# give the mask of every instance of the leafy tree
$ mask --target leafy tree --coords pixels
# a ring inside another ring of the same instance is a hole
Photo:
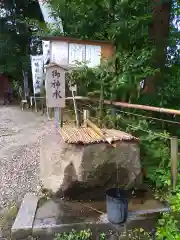
[[[179,61],[177,46],[179,32],[173,23],[175,15],[178,22],[178,1],[166,0],[157,0],[153,1],[143,0],[125,0],[121,1],[113,0],[93,0],[89,1],[81,0],[50,0],[50,4],[54,11],[54,15],[62,17],[64,30],[66,35],[81,38],[108,40],[114,43],[116,47],[116,54],[114,64],[115,68],[115,72],[114,76],[111,80],[111,93],[115,95],[115,99],[129,101],[139,101],[150,104],[156,104],[155,99],[160,100],[157,96],[152,97],[152,91],[155,95],[159,94],[159,87],[162,89],[167,80],[167,74],[170,70],[167,66]],[[144,90],[140,93],[139,84],[141,80],[146,80],[146,85]],[[176,76],[175,71],[173,76]],[[155,83],[156,91],[154,87]],[[150,94],[148,97],[148,91]]]
[[[30,30],[31,23],[36,23],[38,19],[38,21],[44,21],[37,1],[31,0],[24,1],[20,0],[17,1],[13,0],[7,0],[5,1],[1,1],[0,5],[1,9],[0,22],[0,66],[0,74],[5,74],[13,76],[18,79],[22,79],[22,70],[28,71],[30,67],[30,61],[29,57],[30,51],[30,45],[33,34]]]
[[[129,1],[106,0],[93,0],[88,2],[84,0],[75,0],[61,1],[51,0],[51,4],[54,10],[54,14],[58,15],[62,18],[65,34],[82,38],[95,39],[101,39],[108,40],[114,43],[116,47],[115,66],[115,73],[111,83],[112,88],[110,92],[115,95],[117,99],[129,100],[133,97],[132,95],[138,96],[139,82],[147,76],[154,74],[150,64],[150,59],[152,58],[153,48],[152,42],[148,38],[149,33],[148,28],[149,25],[152,21],[151,6],[150,1],[146,0],[142,1],[133,0]]]

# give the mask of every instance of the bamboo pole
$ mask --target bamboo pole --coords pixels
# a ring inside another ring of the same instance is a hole
[[[101,137],[111,145],[114,147],[112,144],[113,138],[108,138],[104,135],[103,131],[88,119],[86,120],[86,124],[90,127]]]
[[[84,110],[83,113],[83,121],[85,126],[87,127],[87,120],[89,119],[90,113],[89,115],[89,110]]]
[[[108,100],[104,100],[104,104],[118,106],[126,108],[129,108],[143,110],[157,112],[169,114],[174,115],[180,115],[180,110],[171,109],[156,107],[143,105],[135,104],[131,104],[123,102],[112,102]],[[87,97],[79,96],[75,96],[75,99],[78,100],[85,100],[95,102],[99,102],[99,99],[95,99]],[[67,97],[66,100],[70,100],[74,98],[71,97]]]
[[[111,101],[105,100],[104,99],[104,103],[109,105],[110,104],[115,105],[113,106],[118,106],[122,107],[131,108],[135,109],[144,110],[150,111],[163,113],[175,115],[180,115],[180,110],[170,109],[163,108],[150,106],[143,105],[133,104],[126,103],[120,102],[112,102],[111,104]]]
[[[115,106],[112,105],[113,99],[114,97],[112,93],[111,94],[111,108],[112,120],[112,124],[113,128],[116,128],[116,115]]]
[[[74,107],[75,114],[77,127],[79,127],[80,126],[79,121],[79,117],[77,109],[77,105],[74,93],[72,90],[72,95]]]
[[[102,126],[103,113],[104,105],[104,78],[101,83],[100,95],[99,106],[99,125]]]
[[[176,136],[171,138],[171,173],[172,185],[173,191],[175,191],[178,178],[178,138]]]

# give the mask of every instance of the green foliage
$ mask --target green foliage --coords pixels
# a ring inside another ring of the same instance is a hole
[[[51,0],[57,14],[62,17],[66,34],[82,38],[103,39],[112,41],[116,47],[116,53],[113,60],[103,63],[100,67],[93,69],[88,69],[85,65],[80,70],[71,72],[69,79],[76,82],[79,87],[80,94],[95,96],[100,99],[101,90],[103,85],[103,97],[106,99],[144,103],[160,106],[179,108],[180,97],[179,86],[180,73],[179,70],[179,51],[176,44],[179,43],[179,30],[172,24],[174,16],[177,16],[179,11],[175,3],[172,7],[170,33],[168,41],[168,48],[166,58],[166,65],[163,69],[155,68],[151,62],[156,50],[154,44],[149,39],[148,27],[152,20],[150,13],[150,3],[148,6],[147,1],[98,1],[94,0],[87,4],[82,0],[81,1],[75,0],[61,1]],[[140,138],[141,150],[141,161],[143,165],[147,170],[148,181],[155,189],[155,196],[160,199],[168,201],[173,210],[172,214],[163,214],[157,226],[157,239],[161,239],[165,236],[169,239],[180,239],[177,225],[178,223],[176,218],[173,214],[179,212],[180,209],[179,194],[172,196],[171,191],[170,156],[169,139],[172,131],[172,127],[162,123],[159,124],[153,120],[145,121],[138,117],[133,117],[119,112],[114,119],[111,115],[111,109],[104,108],[104,115],[103,122],[111,128],[113,120],[118,129],[126,131]],[[139,85],[140,81],[148,77],[159,74],[163,72],[164,81],[158,82],[154,96],[149,99],[141,93]],[[161,115],[156,113],[155,118]],[[177,186],[177,192],[179,192],[179,186]],[[180,19],[176,18],[177,22]],[[138,113],[138,111],[133,112]]]
[[[79,232],[72,230],[73,231],[69,233],[65,233],[57,234],[56,235],[54,239],[55,240],[90,240],[94,239],[90,230],[83,230]],[[146,232],[142,229],[134,229],[132,230],[128,230],[127,233],[123,232],[119,234],[119,238],[123,237],[127,237],[129,239],[138,240],[143,239],[150,240],[151,238],[150,234]],[[108,239],[108,237],[105,233],[101,233],[96,239],[103,240]]]
[[[171,215],[167,213],[165,213],[159,221],[158,225],[159,225],[157,229],[156,235],[156,239],[158,240],[162,240],[163,237],[166,237],[167,240],[171,240],[172,239],[176,240],[180,240],[180,235],[177,223],[178,223],[176,219]],[[180,205],[180,202],[179,203]]]
[[[104,67],[104,73],[100,73],[106,77],[98,78],[100,82],[106,82],[107,72],[110,79],[110,89],[105,90],[104,94],[111,92],[111,96],[116,99],[126,101],[132,101],[155,104],[168,105],[174,101],[175,96],[179,95],[174,83],[179,80],[179,73],[173,68],[169,71],[165,71],[164,63],[153,64],[155,62],[154,56],[164,55],[161,50],[150,37],[150,27],[153,21],[151,9],[152,9],[151,1],[145,0],[122,1],[110,0],[93,0],[88,2],[84,0],[71,0],[65,1],[51,0],[50,4],[53,10],[55,16],[61,17],[63,24],[65,35],[68,35],[85,39],[95,39],[108,40],[116,46],[115,60],[111,62],[110,68]],[[179,42],[179,30],[177,27],[179,20],[179,8],[178,1],[173,1],[170,22],[170,32],[168,40],[168,50],[166,56],[167,66],[177,63],[179,56],[179,52],[177,45]],[[141,80],[154,76],[159,76],[157,84],[158,88],[154,95],[154,99],[148,97],[141,94],[139,84]],[[160,77],[159,73],[164,76],[164,82],[160,82]],[[165,4],[164,10],[168,4],[162,1],[160,4]],[[166,18],[168,12],[166,12],[163,17]],[[171,87],[171,93],[168,91]],[[174,90],[177,94],[172,93]],[[164,45],[164,53],[166,47]]]
[[[150,183],[158,189],[167,189],[170,185],[170,160],[169,135],[165,130],[164,132],[153,129],[153,125],[149,123],[145,120],[134,119],[134,118],[131,119],[121,115],[118,119],[118,126],[122,129],[140,138],[141,158],[141,162],[143,166],[147,169],[147,176]]]
[[[102,66],[94,72],[97,81],[98,77],[99,87],[102,83],[107,87],[104,92],[106,97],[111,97],[108,95],[112,95],[120,100],[126,100],[128,101],[138,97],[139,91],[139,85],[140,81],[147,77],[155,74],[157,70],[152,67],[150,62],[154,51],[153,45],[148,38],[148,25],[152,20],[152,16],[150,11],[151,5],[148,0],[140,1],[122,1],[110,0],[106,1],[102,0],[101,1],[93,0],[88,3],[84,0],[74,0],[62,1],[50,0],[51,5],[54,10],[54,14],[62,18],[65,34],[81,38],[108,40],[112,42],[116,47],[116,53],[114,59],[109,63]]]
[[[163,61],[155,65],[154,62],[154,56],[161,54],[165,55],[165,46],[161,52],[150,38],[149,27],[152,23],[151,1],[147,0],[125,0],[121,1],[113,0],[50,0],[54,15],[62,18],[65,35],[69,35],[85,39],[93,39],[108,40],[114,44],[116,48],[116,53],[113,59],[102,64],[101,66],[94,69],[90,69],[84,64],[77,70],[67,76],[69,81],[77,83],[80,87],[79,94],[95,96],[99,98],[102,93],[105,99],[133,102],[148,103],[149,99],[145,102],[139,86],[140,81],[146,78],[156,76],[160,73],[163,74],[163,81],[156,84],[155,98],[151,97],[152,104],[160,106],[166,106],[175,108],[179,108],[180,97],[180,92],[179,81],[180,77],[179,58],[179,50],[177,46],[180,42],[178,27],[173,25],[174,17],[177,24],[179,22],[179,1],[174,1],[172,6],[170,30],[168,41],[168,47],[166,55],[166,67]],[[170,191],[170,171],[169,134],[165,125],[158,125],[153,121],[149,122],[133,117],[128,117],[123,114],[118,114],[115,121],[117,128],[127,131],[140,138],[141,146],[141,157],[142,163],[148,170],[148,175],[149,181],[156,189],[156,195],[160,198],[166,199],[171,205],[173,210],[173,214],[179,213],[180,209],[180,185],[177,186],[177,193],[174,197]],[[32,24],[37,26],[42,20],[42,16],[37,1],[29,0],[24,1],[20,0],[16,1],[17,6],[15,7],[12,0],[1,1],[1,7],[5,7],[7,15],[0,18],[0,73],[9,73],[13,75],[20,76],[22,69],[28,69],[29,65],[28,59],[30,38],[33,34],[29,32],[29,26]],[[169,239],[179,240],[177,216],[170,214],[163,214],[157,227],[157,239],[161,239],[164,235]],[[84,240],[93,238],[91,232],[88,230],[84,231],[59,234],[55,237],[55,240],[64,239],[82,239]],[[104,109],[105,116],[104,121],[110,123],[114,120],[111,116],[109,109]],[[39,25],[44,30],[37,33],[40,35],[49,34],[48,29],[43,24]],[[130,232],[131,239],[138,239],[139,235],[132,238],[136,232]],[[100,239],[105,239],[105,235],[101,234]],[[54,35],[62,34],[55,30]],[[143,231],[140,231],[142,235],[146,235]],[[146,239],[150,236],[147,233]]]
[[[13,76],[13,78],[19,81],[22,79],[22,70],[29,71],[30,67],[30,60],[29,56],[30,52],[30,43],[32,35],[29,28],[31,24],[38,24],[36,20],[43,21],[41,12],[39,6],[38,2],[33,0],[23,1],[16,1],[16,6],[13,0],[9,0],[7,1],[1,1],[0,5],[4,10],[4,14],[0,15],[0,70],[0,74],[4,74],[8,75]]]
[[[161,70],[153,68],[151,60],[155,50],[152,43],[148,37],[148,26],[152,19],[149,14],[150,8],[146,1],[121,1],[120,3],[116,1],[107,1],[101,5],[101,1],[96,5],[94,0],[86,7],[84,1],[69,0],[72,4],[66,4],[62,0],[60,3],[52,0],[52,4],[56,7],[58,15],[65,19],[67,14],[75,14],[73,19],[66,23],[65,31],[70,32],[77,36],[81,35],[84,38],[89,37],[96,38],[96,28],[93,35],[89,28],[90,21],[85,24],[86,20],[91,18],[101,6],[102,10],[101,15],[97,15],[101,18],[107,9],[111,9],[112,16],[104,15],[105,23],[101,26],[109,25],[101,28],[101,34],[105,40],[109,39],[113,41],[116,46],[116,56],[111,60],[94,69],[89,69],[85,66],[69,74],[69,79],[76,82],[79,87],[79,93],[83,95],[88,95],[100,98],[101,89],[103,89],[103,97],[106,99],[139,102],[144,101],[139,86],[140,81],[149,76],[155,75]],[[152,183],[158,188],[169,188],[170,184],[170,175],[169,171],[170,163],[169,143],[168,142],[169,135],[164,124],[157,125],[155,121],[147,122],[133,117],[129,117],[119,114],[115,121],[118,128],[125,130],[139,137],[141,141],[141,154],[142,162],[148,169],[148,176]],[[167,59],[171,65],[167,67],[166,74],[166,82],[157,87],[156,98],[151,98],[153,104],[162,105],[170,105],[179,96],[178,91],[179,91],[178,84],[180,74],[177,65],[175,62],[177,55],[173,55],[174,59],[173,62]],[[172,47],[177,37],[172,31],[171,38],[167,57],[175,51]],[[103,121],[110,125],[113,120],[109,111],[105,110],[106,114]],[[82,17],[81,14],[87,15],[87,19],[82,19],[81,24],[74,20]],[[91,13],[86,12],[86,8],[91,8]],[[71,29],[74,23],[76,23],[76,28]],[[64,9],[63,14],[59,9]],[[86,29],[82,28],[86,25]],[[104,32],[106,29],[106,35]]]
[[[167,240],[175,239],[176,240],[180,240],[179,223],[180,204],[180,184],[178,184],[176,194],[167,193],[165,200],[166,199],[170,205],[172,213],[163,213],[161,217],[158,222],[157,226],[157,230],[156,235],[157,240],[161,240],[163,238],[161,237],[166,237]]]
[[[73,232],[67,233],[57,234],[54,239],[55,240],[62,240],[60,239],[67,240],[90,240],[92,236],[92,234],[90,230],[83,230],[79,232],[77,232],[74,230],[71,231]]]

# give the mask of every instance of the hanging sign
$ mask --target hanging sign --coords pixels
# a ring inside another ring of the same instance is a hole
[[[40,92],[41,87],[43,83],[43,75],[44,77],[43,70],[43,55],[39,55],[35,56],[31,56],[31,60],[32,76],[33,84],[34,94],[39,94]]]
[[[45,83],[46,89],[46,103],[47,107],[54,108],[58,108],[56,107],[63,108],[65,107],[65,70],[60,67],[56,65],[51,65],[53,66],[48,66],[46,69],[46,85]]]

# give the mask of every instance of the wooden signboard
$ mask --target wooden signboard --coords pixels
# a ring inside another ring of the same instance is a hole
[[[46,103],[48,108],[64,108],[65,106],[65,70],[59,66],[54,64],[55,65],[50,65],[46,67]]]
[[[87,66],[90,67],[95,67],[99,66],[102,61],[103,60],[112,58],[114,54],[114,49],[115,51],[113,44],[104,41],[86,40],[75,39],[73,38],[62,36],[52,36],[50,37],[44,37],[43,40],[51,42],[50,43],[50,54],[51,52],[50,62],[52,62],[61,65],[76,65],[76,62],[86,62]]]

